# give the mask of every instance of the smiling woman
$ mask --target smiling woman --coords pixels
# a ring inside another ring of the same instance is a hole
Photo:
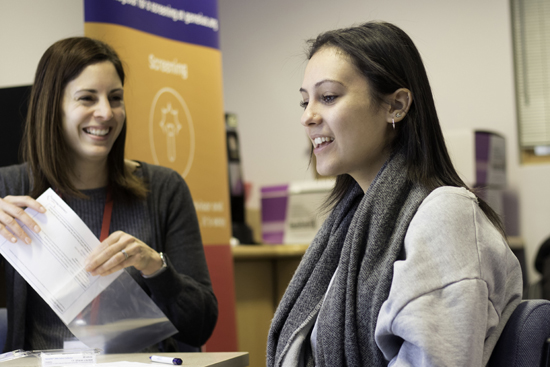
[[[453,167],[446,149],[427,76],[420,55],[411,39],[399,27],[383,22],[370,22],[359,26],[326,32],[309,42],[308,62],[300,90],[304,109],[301,122],[312,143],[317,171],[322,175],[337,175],[336,184],[326,204],[332,211],[306,252],[274,316],[268,340],[267,366],[485,366],[507,320],[522,298],[522,278],[520,266],[504,239],[499,218],[491,208],[466,187]]]
[[[80,264],[93,276],[104,276],[124,268],[159,307],[178,330],[177,334],[159,344],[151,345],[149,351],[174,351],[191,346],[197,349],[207,341],[217,321],[217,302],[213,293],[204,255],[197,217],[188,187],[180,175],[171,169],[125,159],[124,152],[127,125],[124,101],[124,86],[125,76],[121,61],[115,51],[104,42],[84,37],[59,40],[47,50],[39,62],[31,95],[24,136],[24,164],[0,168],[0,234],[17,246],[35,245],[19,223],[39,232],[39,225],[22,209],[26,207],[41,212],[45,210],[35,199],[51,186],[82,219],[102,243],[88,255],[86,264]],[[8,331],[6,350],[60,349],[75,337],[53,311],[10,265],[5,264],[8,293]],[[152,341],[146,340],[141,345],[148,345]]]

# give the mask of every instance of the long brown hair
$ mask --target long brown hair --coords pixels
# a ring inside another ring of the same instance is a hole
[[[77,78],[87,66],[107,60],[113,64],[123,86],[124,85],[125,73],[120,59],[115,51],[108,45],[98,40],[85,37],[75,37],[61,40],[55,43],[46,50],[38,65],[31,93],[22,144],[23,159],[27,162],[32,184],[30,196],[36,198],[48,188],[53,187],[61,193],[66,195],[85,198],[83,194],[71,184],[72,170],[69,147],[63,135],[62,122],[62,105],[65,88],[69,82]],[[131,197],[144,198],[147,191],[144,183],[127,169],[124,160],[124,154],[126,134],[126,121],[107,158],[109,185],[112,191],[113,197],[127,199]]]
[[[431,190],[444,185],[468,188],[457,173],[451,161],[445,144],[426,71],[419,53],[413,42],[405,32],[393,24],[382,22],[368,22],[359,26],[328,31],[309,41],[308,60],[323,47],[335,47],[347,55],[368,81],[374,102],[380,104],[384,103],[384,97],[401,88],[408,88],[414,97],[410,108],[402,121],[396,125],[396,135],[391,147],[394,152],[401,150],[406,156],[408,178],[413,182],[420,184]],[[340,201],[355,182],[351,176],[346,174],[337,176],[335,186],[328,199],[327,206],[331,207]],[[503,226],[499,216],[485,201],[478,197],[480,207],[495,226],[504,234]]]

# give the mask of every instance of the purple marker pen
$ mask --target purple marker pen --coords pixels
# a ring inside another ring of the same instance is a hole
[[[176,365],[181,365],[182,363],[182,359],[178,358],[167,357],[161,356],[156,356],[154,355],[149,357],[152,362],[156,362],[161,363]]]

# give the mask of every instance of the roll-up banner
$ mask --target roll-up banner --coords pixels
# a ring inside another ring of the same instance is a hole
[[[217,0],[85,0],[85,36],[102,40],[113,46],[123,61],[127,77],[125,85],[125,98],[128,128],[126,148],[126,157],[172,168],[183,176],[190,188],[194,200],[214,288],[219,301],[220,315],[216,330],[207,345],[208,351],[221,351],[236,350],[233,268],[229,244],[231,232],[222,87],[222,67],[219,46],[219,28]]]

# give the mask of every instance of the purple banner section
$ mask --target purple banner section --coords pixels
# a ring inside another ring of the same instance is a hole
[[[283,194],[281,195],[286,195],[287,189],[288,191],[288,184],[284,184],[286,185],[270,186],[263,187],[262,186],[261,191],[262,194],[267,193],[281,192]]]
[[[271,244],[282,244],[284,237],[284,229],[288,199],[288,185],[280,185],[276,186],[261,187],[261,201],[262,223],[262,239],[264,243]]]
[[[219,49],[219,28],[217,0],[117,0],[84,0],[85,22],[109,23],[128,27],[166,38],[193,44]]]
[[[262,198],[262,221],[265,222],[281,221],[284,222],[286,215],[288,196],[283,196],[276,198]]]
[[[487,180],[489,160],[490,142],[490,135],[491,134],[477,131],[475,134],[475,148],[476,170],[476,184],[481,186],[486,184]]]

